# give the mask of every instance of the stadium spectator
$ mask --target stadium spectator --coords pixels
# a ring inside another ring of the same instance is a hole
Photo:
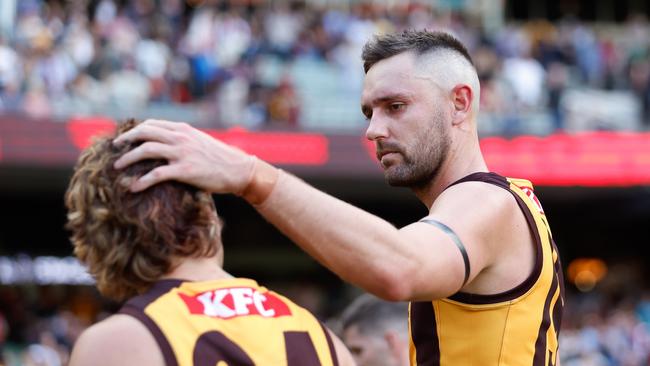
[[[405,366],[409,365],[408,327],[407,322],[407,304],[403,303],[383,301],[369,294],[364,294],[355,299],[343,312],[340,320],[342,328],[342,339],[350,351],[358,366]]]
[[[288,71],[302,110],[296,122],[285,123],[291,129],[327,106],[309,102],[309,97],[321,92],[334,101],[347,95],[336,90],[359,94],[363,73],[358,57],[362,45],[371,35],[411,28],[446,29],[466,43],[478,62],[487,52],[491,58],[486,86],[485,133],[549,133],[556,129],[639,128],[641,119],[648,127],[650,98],[647,73],[649,22],[637,15],[618,25],[599,27],[568,18],[554,23],[535,21],[511,24],[487,33],[467,14],[437,8],[425,3],[401,4],[352,3],[347,10],[340,7],[322,7],[310,2],[300,4],[283,1],[246,6],[233,2],[208,3],[194,7],[180,0],[120,2],[103,0],[93,4],[53,1],[19,1],[14,35],[0,44],[0,84],[0,99],[5,110],[24,109],[34,116],[60,115],[61,111],[95,113],[109,112],[125,102],[131,102],[125,108],[154,103],[191,104],[204,109],[216,99],[219,110],[215,123],[222,126],[238,124],[263,128],[274,120],[270,113],[256,114],[253,123],[245,120],[248,109],[258,110],[258,101],[247,94],[260,87],[272,95]],[[621,92],[640,111],[628,124],[576,123],[566,110],[581,111],[566,105],[567,91],[586,89]],[[336,89],[324,89],[318,81],[318,73],[330,67],[343,76],[334,82]],[[306,76],[311,82],[299,83],[302,60],[314,60],[319,67]],[[229,98],[233,76],[242,95],[234,105]],[[119,96],[129,82],[134,82],[133,99]],[[540,114],[545,114],[546,127],[537,129],[529,121],[537,121]],[[489,99],[502,93],[501,101]],[[353,117],[356,109],[346,112]],[[79,84],[93,87],[79,89]]]

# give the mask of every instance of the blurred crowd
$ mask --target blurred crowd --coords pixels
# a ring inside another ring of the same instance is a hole
[[[645,17],[637,14],[620,24],[584,23],[568,16],[557,22],[542,21],[506,22],[496,28],[486,26],[490,19],[465,9],[434,8],[425,2],[347,2],[260,1],[106,0],[92,1],[20,0],[17,4],[14,28],[0,40],[0,108],[23,111],[34,117],[65,117],[75,114],[105,114],[140,111],[217,127],[240,126],[252,128],[362,129],[363,121],[358,105],[363,75],[360,54],[361,46],[374,34],[411,28],[450,31],[470,48],[482,83],[481,98],[483,134],[549,133],[556,130],[615,129],[647,129],[650,123],[650,25]]]
[[[601,366],[635,366],[648,365],[650,361],[650,296],[647,292],[642,298],[626,298],[618,300],[616,304],[609,303],[600,298],[600,294],[593,294],[574,299],[566,311],[560,338],[560,353],[563,366],[578,366],[582,365]]]
[[[86,286],[1,286],[0,294],[0,366],[56,366],[67,365],[73,344],[84,329],[116,310],[113,306],[100,298],[92,287]]]

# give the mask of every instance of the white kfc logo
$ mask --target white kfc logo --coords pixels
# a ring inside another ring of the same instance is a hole
[[[195,298],[203,305],[203,314],[209,316],[224,318],[228,318],[245,315],[258,314],[264,317],[275,317],[275,310],[265,307],[265,303],[267,300],[266,296],[251,288],[228,288],[205,292]],[[232,306],[225,304],[226,300]]]

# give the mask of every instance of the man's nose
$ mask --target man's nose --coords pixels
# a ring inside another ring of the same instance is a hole
[[[389,132],[386,124],[382,120],[379,116],[373,116],[370,120],[368,127],[366,131],[366,138],[369,140],[374,141],[387,138],[389,136]]]

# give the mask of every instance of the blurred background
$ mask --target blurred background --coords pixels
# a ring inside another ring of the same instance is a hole
[[[650,365],[650,107],[650,0],[489,0],[373,1],[327,0],[298,1],[212,0],[0,0],[0,310],[0,365],[66,365],[73,341],[84,328],[117,310],[120,305],[101,298],[72,254],[64,223],[63,195],[76,158],[91,136],[112,131],[125,117],[169,119],[188,122],[306,179],[317,187],[384,218],[399,227],[424,217],[427,211],[408,191],[387,187],[374,157],[374,147],[363,138],[366,123],[358,107],[363,78],[360,48],[374,34],[414,28],[450,31],[470,49],[482,83],[479,127],[482,148],[491,169],[501,174],[532,179],[549,219],[565,268],[567,303],[560,344],[563,365]],[[345,284],[301,252],[243,202],[231,196],[215,196],[218,208],[225,221],[225,268],[236,276],[252,277],[313,311],[322,320],[334,319],[360,290]]]

